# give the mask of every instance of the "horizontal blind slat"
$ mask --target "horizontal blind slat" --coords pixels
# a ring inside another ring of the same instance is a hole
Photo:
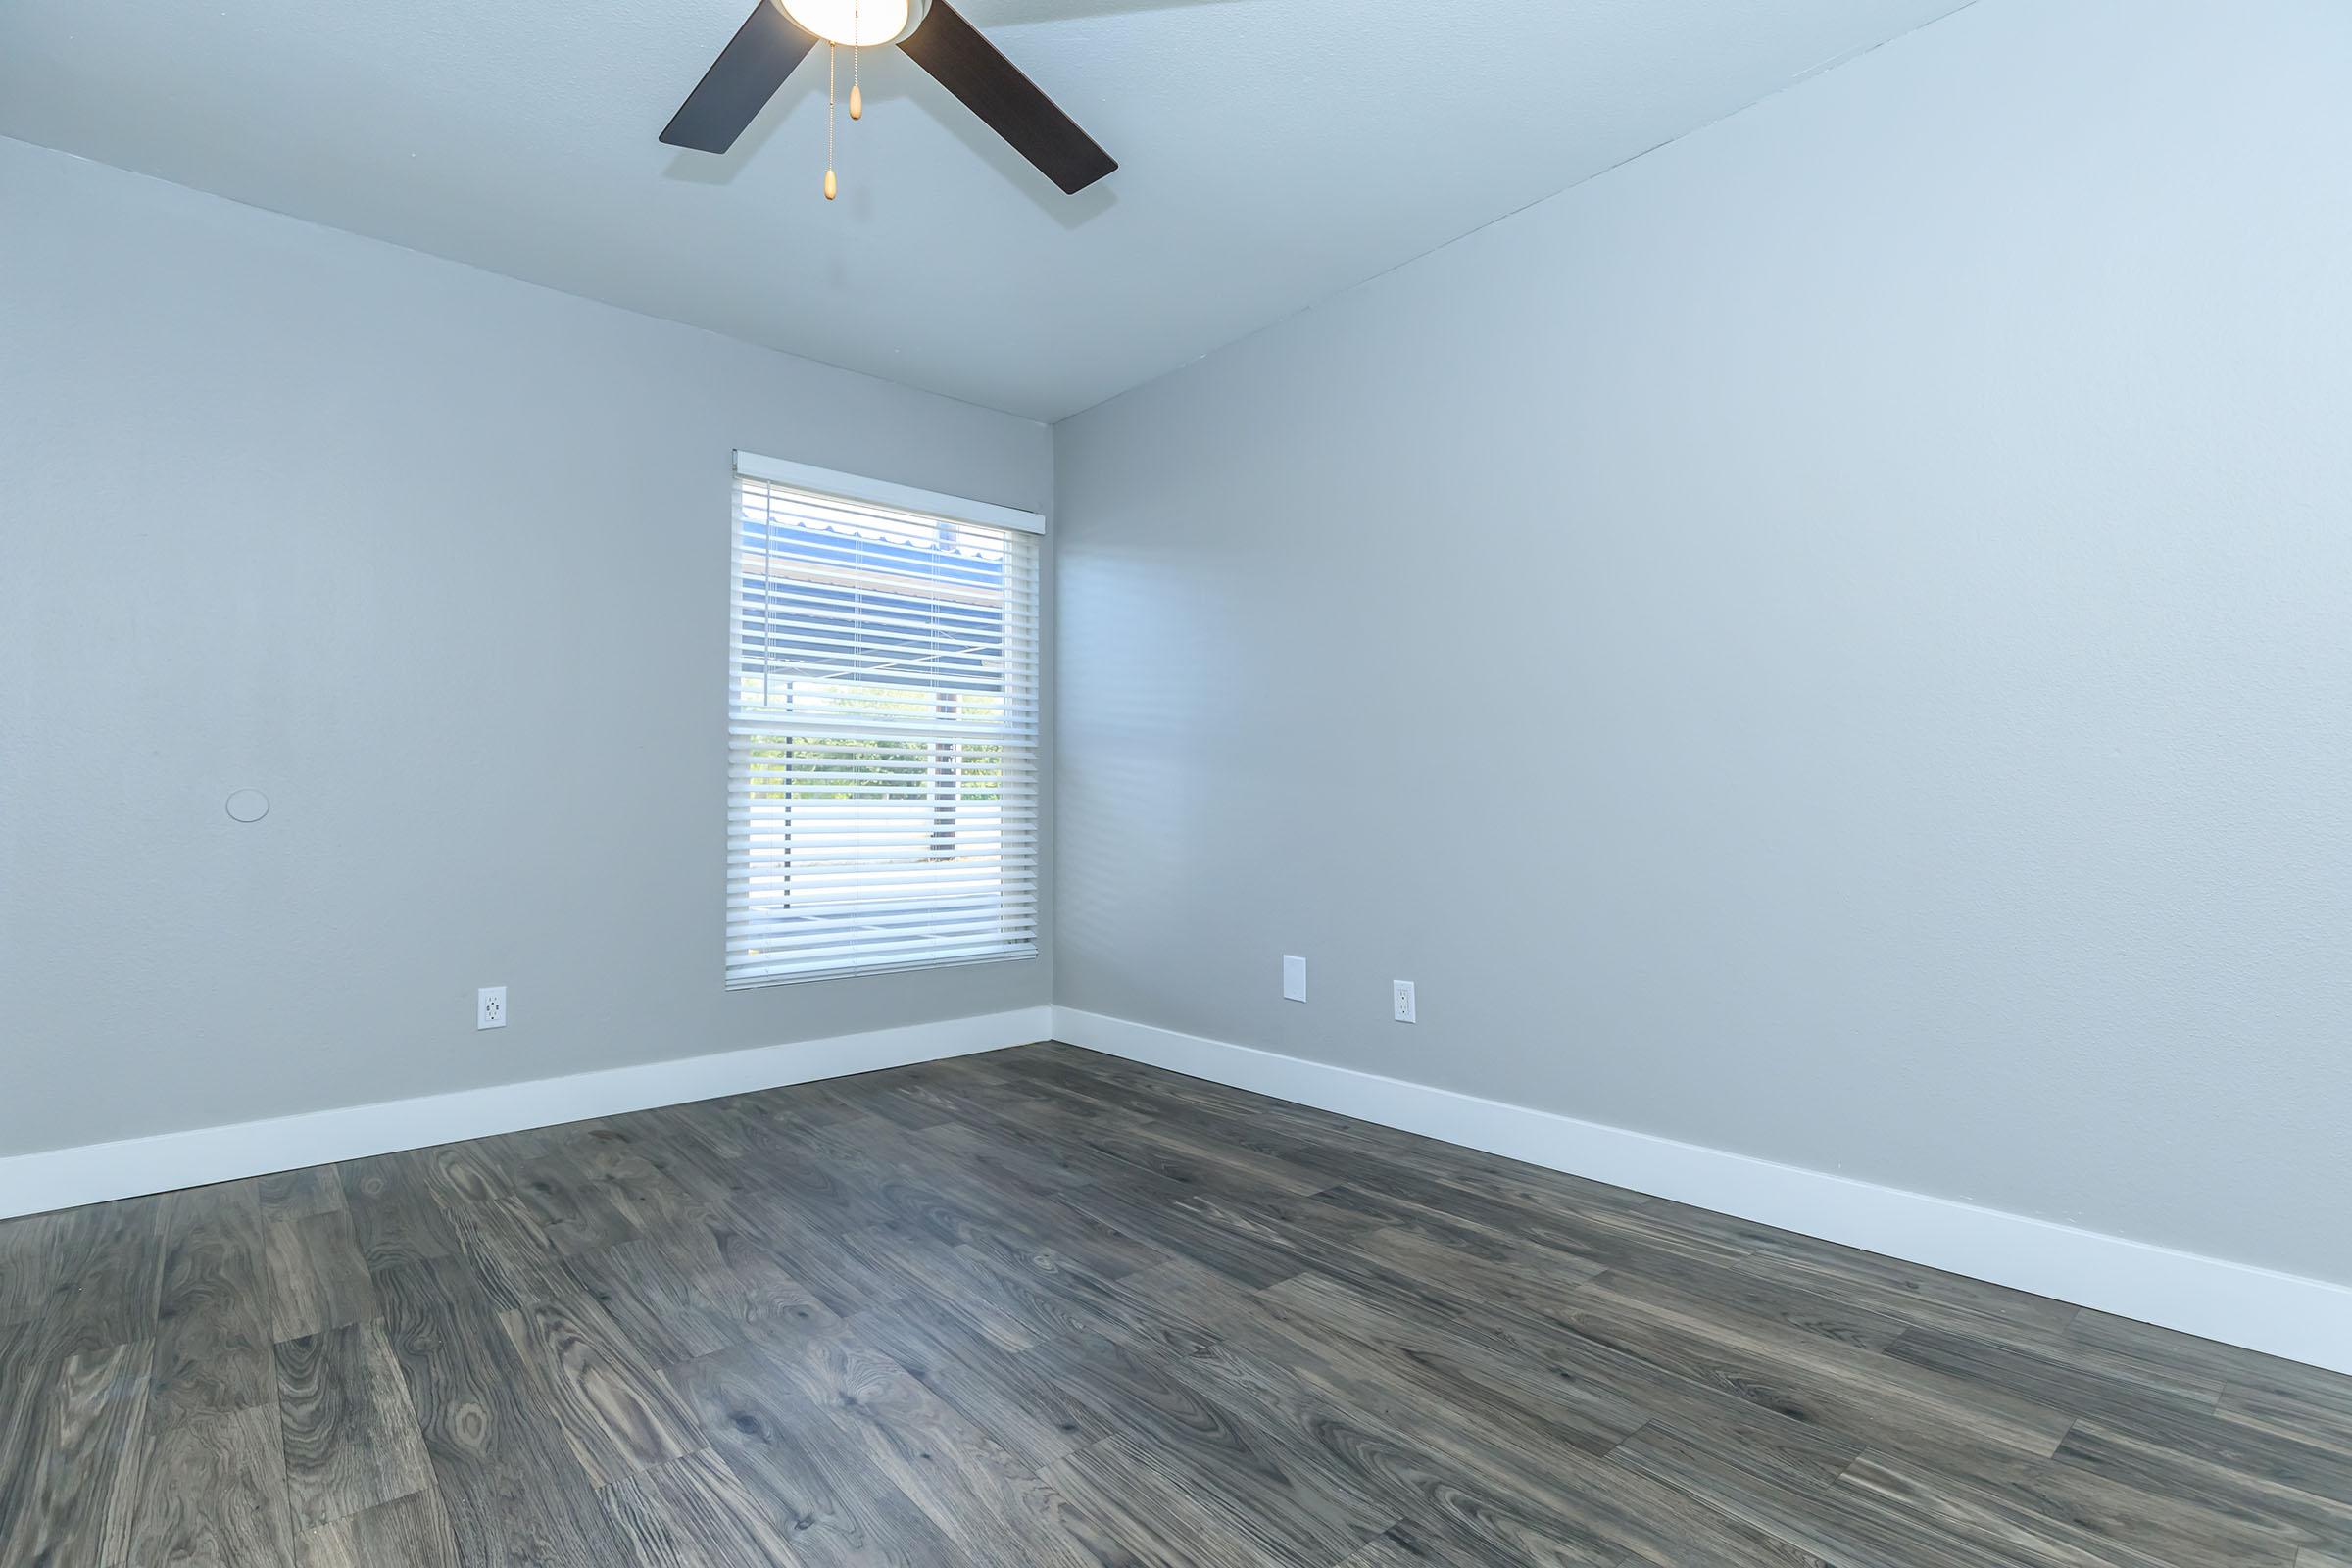
[[[903,956],[869,955],[859,961],[833,965],[825,969],[822,977],[837,978],[887,974],[918,969],[951,967],[1037,956],[1036,945],[1032,943],[971,952],[942,952]],[[740,989],[816,977],[784,964],[771,969],[748,960],[730,965],[727,983],[730,989]]]

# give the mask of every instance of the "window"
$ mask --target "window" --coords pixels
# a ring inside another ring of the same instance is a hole
[[[738,455],[733,564],[726,979],[730,987],[1035,956],[1037,919],[1039,523],[1032,515],[744,456]]]

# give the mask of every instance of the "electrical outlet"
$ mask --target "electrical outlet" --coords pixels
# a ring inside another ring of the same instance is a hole
[[[1397,980],[1393,983],[1394,1020],[1402,1023],[1417,1023],[1417,1007],[1414,982],[1406,980]]]
[[[1303,956],[1284,956],[1282,959],[1282,994],[1285,1000],[1302,1003],[1306,1001],[1306,961]]]
[[[503,986],[480,988],[477,993],[477,1030],[504,1028],[508,1022],[507,1004],[507,988]]]

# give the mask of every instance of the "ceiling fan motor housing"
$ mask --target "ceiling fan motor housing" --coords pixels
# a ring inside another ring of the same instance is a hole
[[[846,47],[874,47],[901,42],[920,26],[930,9],[930,0],[772,0],[798,26],[821,39]]]

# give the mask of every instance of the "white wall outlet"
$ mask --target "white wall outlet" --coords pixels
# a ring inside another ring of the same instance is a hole
[[[1302,956],[1284,956],[1282,959],[1282,994],[1285,1000],[1303,1003],[1306,999],[1306,961]]]
[[[1394,1019],[1401,1023],[1417,1023],[1417,1007],[1414,982],[1406,980],[1397,980],[1393,983]]]
[[[485,1030],[505,1027],[508,1021],[507,1003],[507,988],[503,986],[480,988],[477,994],[477,1030]]]

